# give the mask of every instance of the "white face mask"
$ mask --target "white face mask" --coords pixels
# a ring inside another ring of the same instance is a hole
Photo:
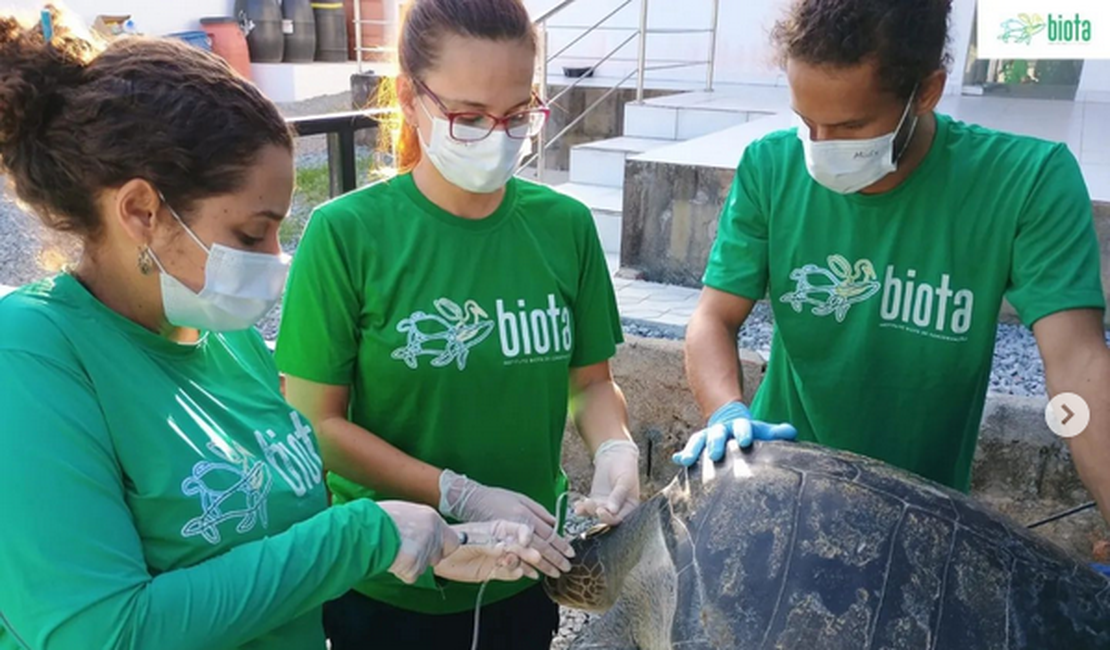
[[[919,119],[915,115],[902,150],[895,154],[894,146],[914,103],[915,89],[894,132],[876,138],[863,140],[840,140],[812,141],[808,127],[803,123],[798,126],[798,137],[802,142],[808,171],[815,181],[835,192],[843,194],[855,193],[874,184],[896,170],[900,158],[912,140]]]
[[[472,142],[461,142],[451,137],[450,123],[445,119],[432,116],[421,99],[418,103],[433,123],[431,141],[427,143],[417,129],[423,151],[445,179],[463,190],[478,194],[486,194],[498,191],[507,184],[514,174],[521,159],[531,153],[531,139],[521,140],[510,138],[504,129],[496,129],[483,139]],[[456,125],[456,130],[473,132],[475,138],[484,135],[486,130]]]
[[[161,272],[162,297],[166,318],[172,325],[218,332],[244,330],[256,324],[281,298],[289,268],[289,257],[285,255],[260,254],[235,249],[218,244],[207,247],[185,224],[178,214],[166,204],[170,212],[193,241],[207,253],[204,288],[198,294],[169,274],[151,250],[151,256]]]

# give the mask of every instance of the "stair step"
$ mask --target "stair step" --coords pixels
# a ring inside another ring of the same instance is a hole
[[[605,254],[619,255],[622,229],[623,189],[579,183],[567,183],[552,188],[578,200],[589,207],[594,216],[595,222]]]
[[[606,140],[579,145],[572,148],[570,154],[570,182],[574,183],[623,188],[624,182],[625,163],[628,157],[641,154],[672,143],[667,140],[623,137]]]

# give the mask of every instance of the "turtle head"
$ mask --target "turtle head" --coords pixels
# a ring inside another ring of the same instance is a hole
[[[641,505],[618,526],[597,526],[571,541],[576,555],[571,561],[572,568],[556,579],[548,578],[544,579],[544,588],[551,599],[560,604],[571,608],[592,612],[603,612],[612,607],[619,597],[626,578],[639,562],[646,542],[660,526],[660,516],[669,506],[665,496],[660,494]]]

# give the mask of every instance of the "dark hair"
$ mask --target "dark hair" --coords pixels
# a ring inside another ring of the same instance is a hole
[[[536,31],[526,8],[521,0],[410,0],[403,17],[398,46],[399,67],[402,73],[411,79],[418,79],[437,65],[445,36],[453,35],[498,41],[524,40],[534,49],[537,41]],[[421,152],[417,134],[414,126],[406,124],[398,112],[389,143],[394,144],[396,167],[401,171],[411,170],[420,160]],[[396,106],[395,89],[386,87],[378,100],[379,105]]]
[[[778,22],[773,31],[773,40],[779,49],[780,63],[795,59],[813,64],[841,67],[854,66],[871,57],[877,62],[880,86],[906,100],[918,84],[931,74],[946,67],[951,60],[945,49],[948,42],[948,22],[953,0],[795,0],[786,18]]]
[[[103,50],[64,28],[59,11],[52,9],[55,27],[53,39],[45,43],[41,26],[25,27],[12,17],[0,17],[0,172],[9,175],[19,199],[32,208],[48,227],[90,240],[100,235],[102,223],[95,203],[100,192],[138,178],[151,182],[179,212],[188,210],[196,200],[238,190],[258,153],[268,144],[292,149],[292,134],[274,105],[219,57],[178,41],[140,38],[118,40]]]

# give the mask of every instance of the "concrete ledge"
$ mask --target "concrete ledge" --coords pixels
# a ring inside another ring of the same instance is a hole
[[[989,395],[983,417],[980,438],[973,469],[972,494],[985,503],[1025,524],[1091,499],[1075,472],[1066,444],[1047,429],[1043,417],[1046,399]],[[627,398],[633,435],[641,449],[641,477],[646,497],[665,486],[678,472],[669,459],[704,422],[685,379],[683,342],[629,337],[613,362],[614,373]],[[1090,556],[1092,545],[1100,539],[1110,539],[1110,530],[1094,510],[1043,527],[1037,531],[1065,548],[1084,557]],[[562,458],[574,490],[588,492],[593,472],[591,460],[572,423],[568,425]],[[740,354],[745,396],[755,395],[766,368],[761,355],[743,349]]]
[[[649,281],[699,288],[712,245],[717,234],[719,214],[727,198],[735,173],[735,169],[651,160],[645,156],[627,161],[626,170],[622,239],[621,266]],[[1110,303],[1110,201],[1097,200],[1092,202],[1094,224],[1099,241],[1104,293]],[[1005,322],[1020,322],[1009,303],[1004,303],[999,317]],[[1110,327],[1110,310],[1105,322]]]

